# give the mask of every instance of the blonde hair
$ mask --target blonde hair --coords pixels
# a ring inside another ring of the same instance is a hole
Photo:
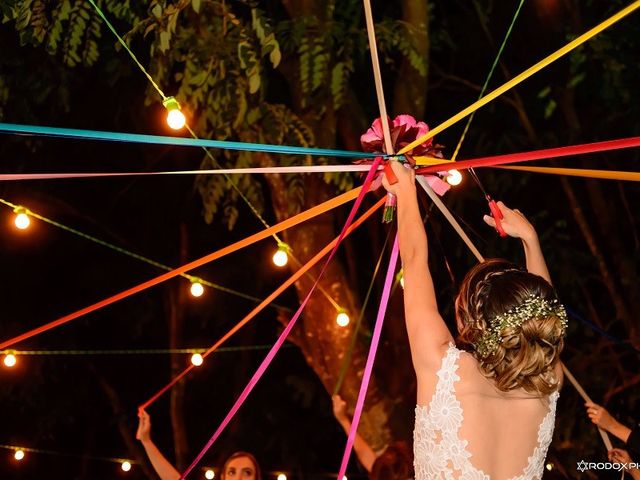
[[[520,388],[530,393],[547,395],[558,389],[555,367],[564,345],[565,324],[556,314],[526,319],[519,326],[508,326],[498,331],[499,343],[487,356],[477,354],[476,347],[489,330],[491,320],[516,308],[534,295],[548,302],[557,302],[557,295],[552,286],[541,277],[522,270],[512,263],[499,259],[491,259],[477,265],[469,271],[462,283],[456,302],[456,315],[460,329],[458,339],[460,345],[472,350],[484,376],[494,381],[498,389],[505,392]]]

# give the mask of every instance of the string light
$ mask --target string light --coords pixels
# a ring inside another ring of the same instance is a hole
[[[457,170],[453,169],[453,170],[448,171],[448,175],[446,176],[446,180],[450,185],[455,186],[459,185],[462,181],[462,174]]]
[[[128,461],[123,461],[121,464],[121,468],[124,472],[128,472],[131,470],[132,466],[130,462]]]
[[[546,464],[546,469],[549,471],[553,470],[554,466],[554,464],[550,462]]]
[[[404,278],[403,269],[401,269],[396,276],[396,281],[398,281],[399,282],[402,289],[404,289]]]
[[[281,474],[278,474],[277,479],[278,480],[287,480],[287,476],[283,473],[279,473]]]
[[[278,243],[278,250],[274,253],[273,258],[273,262],[276,266],[280,267],[284,267],[288,262],[288,254],[289,246],[283,243]]]
[[[21,230],[24,230],[28,228],[30,224],[30,219],[25,208],[21,207],[17,207],[13,210],[16,215],[14,219],[14,223],[16,227]]]
[[[19,461],[23,460],[25,456],[25,452],[23,450],[19,449],[15,451],[14,456],[15,460]]]
[[[201,354],[199,353],[194,353],[191,357],[191,363],[195,366],[200,366],[202,365],[204,360]]]
[[[341,327],[346,327],[350,322],[350,318],[346,311],[344,309],[340,309],[337,315],[336,319],[336,323]]]
[[[197,279],[193,278],[191,281],[190,291],[191,295],[195,297],[199,297],[203,295],[204,291],[204,287],[201,282]]]
[[[205,472],[205,478],[208,480],[213,480],[215,476],[215,474],[214,470],[210,469],[207,469]]]
[[[173,97],[167,97],[163,102],[164,107],[168,110],[167,118],[167,122],[169,126],[173,129],[178,130],[184,127],[186,122],[186,119],[184,115],[181,111],[180,105],[178,101]]]
[[[17,362],[17,359],[15,355],[10,353],[10,354],[5,355],[3,362],[6,367],[11,368],[15,366]]]

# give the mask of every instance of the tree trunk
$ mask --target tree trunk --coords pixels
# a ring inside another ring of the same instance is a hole
[[[427,97],[428,75],[423,75],[414,68],[408,59],[404,57],[394,89],[394,98],[393,105],[395,114],[410,114],[420,120],[424,116]],[[402,0],[401,8],[406,28],[406,34],[416,50],[423,59],[428,66],[430,44],[429,39],[429,6],[428,1]]]
[[[307,361],[318,375],[328,392],[333,391],[346,354],[355,321],[344,328],[337,325],[335,321],[337,313],[335,307],[318,291],[310,299],[298,326],[292,333],[292,340],[300,347]],[[291,247],[296,258],[304,264],[322,248],[337,236],[332,215],[323,216],[306,222],[303,226],[283,232],[283,239]],[[376,378],[371,378],[365,408],[360,424],[359,431],[376,450],[383,448],[392,439],[387,425],[391,404],[390,400],[379,391]],[[346,309],[354,321],[361,307],[349,282],[343,267],[335,258],[329,265],[322,278],[320,284],[342,308]],[[366,360],[367,347],[361,340],[356,346],[340,393],[349,405],[354,405],[358,394]],[[289,216],[290,199],[287,194],[287,186],[280,175],[269,175],[267,180],[271,190],[272,200],[279,222]],[[334,194],[322,179],[314,176],[306,181],[305,209],[327,200]],[[298,297],[303,300],[313,284],[313,279],[304,275],[295,285]],[[310,271],[312,277],[318,278],[323,261]]]

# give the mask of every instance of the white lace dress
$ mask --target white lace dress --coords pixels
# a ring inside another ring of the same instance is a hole
[[[468,441],[458,438],[463,419],[463,410],[454,390],[454,383],[461,378],[456,374],[460,352],[452,343],[448,349],[437,375],[438,379],[434,394],[428,406],[417,405],[414,434],[414,464],[416,480],[456,479],[473,480],[491,480],[488,475],[473,466],[470,460],[471,455],[467,449]],[[554,392],[549,397],[549,411],[544,418],[538,430],[538,443],[528,460],[528,463],[520,475],[510,480],[537,480],[542,477],[545,457],[552,438],[555,421],[555,414],[558,392]]]

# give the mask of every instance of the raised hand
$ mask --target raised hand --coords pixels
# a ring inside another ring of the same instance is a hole
[[[151,424],[150,417],[145,411],[141,409],[138,413],[139,421],[138,427],[136,433],[136,439],[137,439],[144,443],[150,441],[151,437],[150,438]]]
[[[507,234],[512,237],[528,240],[536,236],[535,228],[532,225],[522,213],[517,209],[511,209],[502,202],[498,200],[497,205],[503,216],[501,220],[502,227]],[[496,224],[494,218],[486,214],[483,218],[488,225],[495,228]]]
[[[391,185],[385,175],[382,176],[382,183],[385,189],[390,193],[397,195],[401,192],[414,188],[415,182],[415,170],[411,168],[407,168],[399,162],[394,160],[390,160],[389,163],[399,182]]]

